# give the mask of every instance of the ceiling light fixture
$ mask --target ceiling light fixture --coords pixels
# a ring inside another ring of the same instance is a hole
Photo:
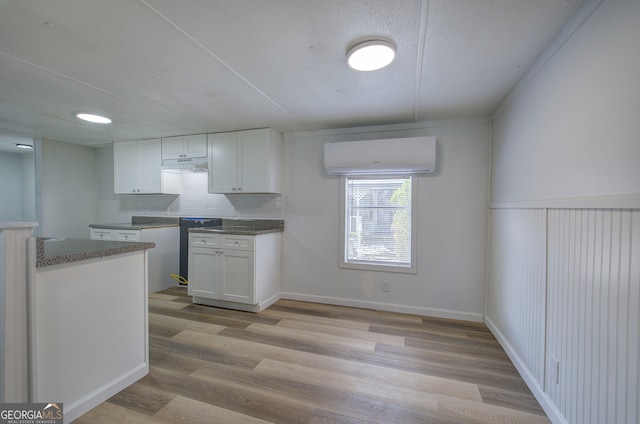
[[[82,120],[94,123],[104,124],[108,124],[112,122],[112,120],[108,118],[101,116],[93,114],[81,113],[77,113],[76,117]]]
[[[394,60],[396,52],[396,48],[394,44],[388,41],[380,40],[370,40],[358,44],[351,48],[347,54],[347,60],[348,64],[352,69],[360,71],[371,71],[383,68],[388,65]]]
[[[33,149],[33,146],[28,144],[17,143],[16,146],[17,148],[22,149]]]

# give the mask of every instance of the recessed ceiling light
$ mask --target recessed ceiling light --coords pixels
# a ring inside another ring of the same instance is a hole
[[[16,146],[17,148],[22,149],[33,149],[33,146],[28,144],[17,143]]]
[[[90,122],[94,123],[107,124],[111,123],[113,121],[111,119],[101,116],[93,114],[82,113],[78,113],[76,116],[80,119]]]
[[[356,45],[347,52],[347,62],[352,69],[363,71],[371,71],[383,68],[391,63],[395,59],[396,48],[394,44],[388,41],[380,40],[371,40]]]

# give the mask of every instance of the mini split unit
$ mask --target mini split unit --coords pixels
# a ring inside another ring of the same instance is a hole
[[[328,143],[324,145],[324,162],[328,175],[359,175],[384,174],[433,173],[436,169],[436,138],[432,136],[403,138]]]

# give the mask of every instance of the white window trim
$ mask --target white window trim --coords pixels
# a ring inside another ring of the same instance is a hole
[[[418,213],[417,188],[417,175],[411,174],[412,179],[411,190],[412,201],[411,216],[411,263],[410,267],[390,264],[386,265],[362,262],[346,262],[345,257],[346,240],[345,236],[346,224],[346,176],[340,176],[340,232],[339,268],[373,271],[401,273],[417,274],[417,217]],[[395,178],[409,176],[391,175],[377,175],[363,176],[363,178]]]

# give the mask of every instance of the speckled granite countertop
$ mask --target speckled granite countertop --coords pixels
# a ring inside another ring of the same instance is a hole
[[[90,228],[108,229],[123,230],[137,230],[167,227],[175,227],[179,226],[179,217],[163,217],[141,216],[133,216],[131,223],[121,223],[99,224],[89,224]]]
[[[36,237],[36,250],[37,254],[36,267],[43,267],[102,257],[115,255],[153,248],[155,247],[155,243],[145,242],[126,242],[78,239],[45,238],[41,237]]]
[[[284,220],[263,220],[257,219],[253,220],[237,219],[230,219],[222,218],[222,226],[210,227],[202,227],[190,228],[188,232],[203,233],[218,233],[240,235],[258,235],[284,231]]]

